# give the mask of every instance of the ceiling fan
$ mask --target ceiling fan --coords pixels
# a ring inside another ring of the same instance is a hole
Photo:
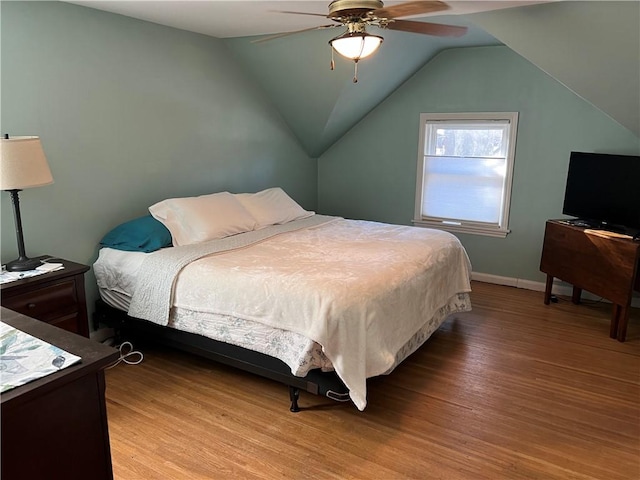
[[[326,29],[344,26],[348,29],[344,33],[330,40],[329,44],[332,48],[331,70],[334,69],[333,51],[355,62],[355,73],[353,81],[357,83],[357,66],[360,59],[369,56],[377,50],[383,41],[383,37],[366,32],[367,27],[372,26],[385,29],[437,36],[451,36],[456,37],[464,35],[468,31],[466,27],[405,20],[398,18],[443,11],[450,8],[446,3],[439,1],[422,0],[406,2],[385,8],[381,0],[333,0],[329,5],[329,15],[306,12],[281,11],[280,13],[325,17],[333,21],[334,23],[274,35],[254,41],[258,43],[312,30]]]

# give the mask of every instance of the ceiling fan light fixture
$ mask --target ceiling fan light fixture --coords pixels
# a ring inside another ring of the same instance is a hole
[[[339,54],[346,58],[356,62],[362,58],[367,57],[375,52],[380,46],[384,37],[369,34],[365,32],[347,32],[329,41],[329,45]]]

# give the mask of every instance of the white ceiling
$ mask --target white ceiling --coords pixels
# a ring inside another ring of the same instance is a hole
[[[277,13],[282,10],[323,14],[327,14],[329,1],[305,0],[291,1],[251,0],[73,0],[67,2],[123,15],[164,25],[220,38],[251,36],[292,31],[308,28],[328,23],[323,17]],[[448,2],[452,9],[436,14],[459,15],[546,2],[542,1],[511,1],[507,0],[493,1],[476,0],[472,1],[454,1]],[[389,6],[405,2],[397,1],[389,1],[384,4]]]

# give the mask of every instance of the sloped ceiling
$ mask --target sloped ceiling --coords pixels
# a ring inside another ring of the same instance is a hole
[[[427,21],[469,26],[469,34],[457,39],[447,39],[389,31],[381,32],[385,40],[379,52],[359,64],[358,84],[353,84],[353,63],[336,57],[336,71],[329,71],[331,54],[327,41],[338,34],[333,30],[309,32],[258,44],[251,43],[256,37],[225,39],[226,43],[246,69],[266,91],[309,154],[317,158],[399,86],[427,63],[441,50],[458,47],[505,44],[583,98],[640,137],[640,1],[570,1],[539,4],[458,16],[430,16]]]
[[[300,28],[318,24],[319,17],[300,15],[274,15],[271,10],[324,11],[327,1],[195,1],[76,0],[71,2],[219,37],[235,37],[222,39],[247,72],[270,97],[309,155],[317,158],[398,87],[444,49],[469,46],[506,45],[640,137],[640,5],[639,1],[573,1],[551,0],[535,5],[539,1],[448,1],[456,15],[431,15],[421,20],[469,26],[469,34],[457,39],[446,39],[385,30],[382,34],[385,40],[379,52],[359,64],[358,84],[353,84],[353,64],[336,55],[336,71],[330,71],[331,50],[326,42],[340,33],[336,29],[311,31],[258,44],[251,43],[256,37],[237,37],[239,32],[264,33],[290,30],[295,24]]]
[[[333,29],[312,31],[285,37],[257,44],[250,42],[260,37],[242,37],[223,40],[247,71],[264,89],[273,101],[310,156],[318,157],[370,111],[440,51],[446,48],[501,44],[496,39],[471,23],[462,16],[430,16],[429,22],[469,26],[469,31],[465,36],[458,38],[442,38],[385,30],[381,32],[371,27],[371,33],[383,35],[384,39],[383,45],[375,55],[361,61],[358,67],[358,82],[354,84],[354,64],[338,55],[334,55],[336,66],[334,71],[330,70],[331,50],[327,41],[341,33]]]
[[[509,47],[640,137],[640,1],[569,1],[488,12],[469,15],[469,19],[496,37]]]

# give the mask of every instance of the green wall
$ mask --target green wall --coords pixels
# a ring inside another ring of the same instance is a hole
[[[631,154],[640,154],[639,138],[505,46],[445,50],[431,61],[358,124],[318,160],[319,210],[323,213],[409,225],[413,216],[420,112],[516,111],[520,113],[510,216],[510,234],[504,239],[462,234],[458,235],[469,254],[475,272],[535,281],[542,281],[539,264],[545,219],[560,217],[569,157],[571,150]]]
[[[477,272],[538,281],[543,278],[538,269],[545,219],[559,217],[570,150],[639,154],[639,138],[505,46],[451,49],[440,53],[358,123],[316,161],[307,155],[256,78],[237,63],[224,41],[61,2],[1,2],[1,133],[41,136],[56,183],[22,192],[21,199],[27,254],[34,256],[47,253],[90,264],[95,260],[99,238],[114,225],[145,213],[148,206],[164,198],[222,191],[254,191],[274,185],[283,186],[303,207],[324,213],[409,225],[413,215],[419,116],[420,112],[518,111],[520,115],[510,221],[512,233],[505,239],[460,235]],[[18,256],[9,194],[1,193],[1,254],[3,263]],[[96,297],[94,278],[87,276],[90,300]]]
[[[94,262],[100,237],[116,224],[146,213],[147,206],[165,198],[223,191],[254,191],[279,184],[307,209],[316,209],[317,162],[306,154],[262,90],[244,73],[220,40],[96,10],[58,2],[1,2],[1,132],[13,135],[40,135],[56,183],[47,187],[25,190],[20,194],[27,255],[51,254],[86,264]],[[9,194],[1,192],[2,263],[18,256]],[[95,298],[95,281],[91,275],[86,278],[91,298]]]

